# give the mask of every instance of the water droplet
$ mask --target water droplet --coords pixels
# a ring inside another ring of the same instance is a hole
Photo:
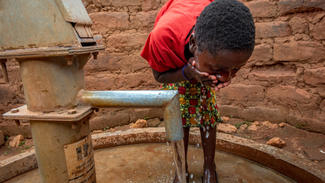
[[[206,132],[205,138],[207,139],[209,136],[209,132]]]
[[[194,175],[192,174],[190,174],[190,179],[193,179]]]

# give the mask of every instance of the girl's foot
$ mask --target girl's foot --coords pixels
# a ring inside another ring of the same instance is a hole
[[[218,183],[218,177],[216,171],[208,170],[210,169],[205,169],[204,172],[204,174],[202,178],[202,183]]]

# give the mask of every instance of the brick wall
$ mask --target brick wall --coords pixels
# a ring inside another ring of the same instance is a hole
[[[256,45],[255,50],[247,65],[239,71],[238,75],[230,86],[221,90],[218,94],[220,107],[223,115],[242,118],[249,121],[258,120],[269,120],[275,122],[287,122],[301,128],[325,133],[325,10],[325,0],[252,0],[243,2],[250,8],[256,23]],[[142,47],[153,25],[156,14],[166,0],[83,0],[89,14],[93,21],[93,32],[101,34],[103,38],[102,42],[106,47],[105,51],[99,54],[98,60],[90,60],[85,68],[86,88],[94,90],[141,89],[159,89],[159,84],[153,78],[148,63],[139,56]],[[132,122],[139,118],[162,118],[162,111],[158,109],[102,109],[94,115],[91,121],[93,130]],[[20,84],[17,64],[10,64],[9,71],[11,80],[9,84],[0,84],[0,111],[4,112],[14,106],[24,103]]]
[[[271,0],[254,0],[243,2],[250,8],[256,23],[256,47],[253,55],[246,66],[240,71],[239,75],[228,88],[222,89],[218,95],[221,110],[223,114],[248,120],[268,120],[276,122],[288,122],[296,126],[312,130],[325,132],[325,61],[325,2],[321,0],[281,0],[277,1]],[[91,61],[87,66],[87,87],[94,89],[157,89],[159,85],[154,81],[150,69],[145,61],[140,58],[139,54],[148,34],[152,28],[156,13],[165,1],[155,0],[86,0],[85,4],[94,23],[93,30],[103,35],[106,51],[101,54],[98,61]]]
[[[235,79],[232,85],[222,90],[218,95],[220,98],[220,106],[224,115],[225,114],[249,120],[268,120],[276,122],[285,121],[299,127],[321,132],[325,132],[325,94],[325,4],[325,0],[309,0],[305,1],[297,0],[281,0],[277,1],[265,0],[253,0],[245,3],[250,9],[254,17],[256,25],[256,45],[255,50],[247,65],[238,73],[239,77]]]

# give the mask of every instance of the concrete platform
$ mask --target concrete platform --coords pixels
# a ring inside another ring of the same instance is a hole
[[[94,134],[92,137],[95,150],[95,160],[97,176],[97,182],[171,182],[174,176],[174,168],[172,158],[171,147],[166,145],[165,133],[163,128],[146,128],[144,129],[134,129],[109,133]],[[219,133],[217,136],[217,144],[216,159],[217,169],[220,178],[220,182],[285,182],[324,182],[325,173],[319,170],[317,166],[311,162],[300,158],[283,150],[249,140],[225,134]],[[29,171],[31,168],[24,167],[25,164],[32,168],[33,154],[32,152],[23,158],[16,160],[16,170],[13,163],[8,163],[2,166],[0,161],[0,170],[12,170],[5,174],[13,176],[15,172],[19,174],[24,170],[29,172],[14,178],[5,183],[20,182],[40,182],[37,170]],[[193,174],[192,180],[197,183],[201,181],[203,153],[199,146],[200,142],[199,133],[195,131],[191,133],[190,139],[189,160],[189,169],[191,174]]]

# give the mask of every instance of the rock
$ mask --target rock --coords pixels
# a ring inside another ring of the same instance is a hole
[[[95,133],[102,133],[104,131],[102,130],[95,130],[91,132]]]
[[[4,144],[5,143],[4,140],[4,135],[2,131],[0,129],[0,146]]]
[[[254,124],[253,124],[251,125],[247,128],[249,131],[257,131],[258,127]]]
[[[147,127],[147,121],[143,119],[138,119],[135,123],[131,123],[130,126],[130,128],[142,128]]]
[[[158,118],[154,118],[152,119],[148,119],[147,122],[148,127],[155,127],[159,126],[160,122],[161,123],[163,122]]]
[[[221,123],[219,125],[218,123],[217,129],[219,132],[230,133],[234,133],[238,130],[237,129],[234,125]]]
[[[25,138],[21,135],[16,135],[18,136],[10,137],[9,140],[9,146],[12,147],[19,147],[22,142],[24,139]]]
[[[255,121],[251,124],[253,125],[260,126],[261,125],[259,121]]]
[[[248,125],[246,124],[242,124],[244,125],[241,125],[239,129],[241,131],[245,131],[243,130],[247,129]]]
[[[264,121],[263,123],[262,121],[262,125],[272,129],[274,129],[278,128],[278,125],[276,124],[274,124],[268,121]]]
[[[274,137],[268,141],[267,142],[268,145],[274,146],[280,148],[284,147],[286,145],[285,141],[278,137]]]
[[[226,116],[222,116],[221,119],[225,122],[229,121],[230,118]]]
[[[279,127],[284,128],[282,127],[286,126],[286,123],[283,122],[279,124]]]

